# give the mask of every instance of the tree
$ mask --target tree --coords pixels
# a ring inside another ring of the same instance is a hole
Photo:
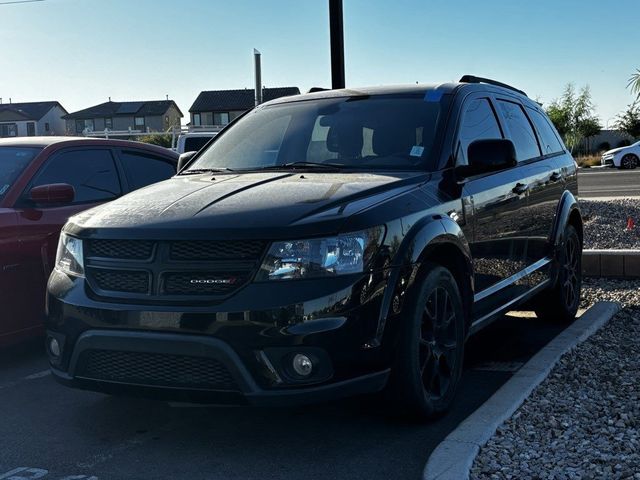
[[[640,106],[637,101],[627,106],[629,107],[625,111],[618,115],[616,123],[616,128],[627,133],[635,139],[636,138],[640,137]]]
[[[632,74],[629,80],[627,87],[631,90],[632,94],[636,95],[637,99],[640,100],[640,69],[637,69],[635,73]]]
[[[172,148],[172,138],[171,134],[164,134],[162,135],[146,135],[138,137],[138,141],[155,145],[161,146],[167,148]]]
[[[565,144],[573,151],[576,146],[578,146],[583,138],[589,138],[596,135],[600,132],[601,128],[599,120],[594,112],[595,108],[592,101],[591,96],[590,89],[588,85],[584,87],[577,94],[573,83],[568,83],[562,95],[559,99],[554,99],[547,109],[547,114],[564,140]]]
[[[591,152],[590,139],[600,133],[602,128],[598,119],[594,117],[590,117],[585,119],[581,121],[578,127],[580,135],[586,140],[586,151]]]

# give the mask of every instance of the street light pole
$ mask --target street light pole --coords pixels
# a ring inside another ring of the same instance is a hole
[[[342,0],[329,0],[330,34],[331,62],[332,88],[335,89],[345,88],[344,52],[343,19],[343,9]]]
[[[256,106],[261,104],[263,100],[262,90],[261,69],[261,55],[259,51],[254,48],[254,61],[255,83],[255,104]]]

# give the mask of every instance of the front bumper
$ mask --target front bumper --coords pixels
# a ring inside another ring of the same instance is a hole
[[[192,335],[142,332],[114,331],[86,331],[77,341],[71,357],[69,368],[65,371],[53,365],[52,370],[55,379],[66,386],[108,393],[122,393],[168,400],[225,404],[247,404],[264,406],[301,404],[325,401],[341,397],[378,391],[386,385],[389,373],[388,369],[333,383],[297,388],[266,389],[259,386],[236,353],[227,345],[218,339]],[[216,362],[228,375],[217,372],[218,388],[209,388],[187,384],[195,379],[194,368],[191,373],[191,379],[175,379],[176,384],[170,385],[170,379],[178,373],[165,370],[160,374],[140,376],[140,365],[112,363],[108,366],[89,367],[82,359],[87,353],[95,351],[117,353],[127,352],[131,354],[154,354],[166,357],[199,359],[203,361]],[[119,380],[116,371],[120,371],[126,381]],[[105,377],[105,370],[112,373]]]
[[[268,405],[315,402],[382,389],[386,383],[392,358],[393,340],[371,345],[368,341],[376,335],[388,275],[384,272],[305,282],[280,283],[276,285],[250,285],[223,303],[206,305],[147,305],[112,303],[94,297],[83,280],[55,271],[49,281],[47,329],[49,337],[59,340],[61,354],[57,357],[50,355],[53,375],[61,382],[73,387],[111,393],[123,393],[175,400]],[[313,374],[307,378],[296,377],[287,366],[298,352],[307,355],[315,361]]]
[[[614,162],[614,156],[612,155],[610,156],[602,157],[601,160],[601,165],[603,166],[607,166],[611,167],[616,166]]]

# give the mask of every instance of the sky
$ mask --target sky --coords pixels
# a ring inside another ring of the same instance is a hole
[[[188,122],[188,110],[201,90],[254,88],[253,47],[262,53],[262,82],[266,87],[297,86],[303,92],[314,86],[331,86],[327,0],[47,0],[30,3],[6,3],[13,0],[0,0],[0,97],[6,102],[58,100],[70,113],[105,101],[149,100],[171,98],[177,102]],[[634,100],[626,86],[631,73],[640,68],[638,14],[638,0],[344,0],[344,20],[346,87],[410,83],[436,83],[454,81],[467,73],[507,82],[546,104],[560,96],[567,82],[590,86],[599,119],[604,127],[614,124],[615,116]]]

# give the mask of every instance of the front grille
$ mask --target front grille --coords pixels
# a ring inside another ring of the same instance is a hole
[[[88,241],[88,257],[96,257],[120,259],[149,259],[151,256],[154,242],[150,241],[128,240],[107,240],[97,239]]]
[[[197,260],[238,259],[254,258],[260,255],[265,246],[264,242],[258,241],[178,241],[172,243],[170,249],[170,258],[176,260]]]
[[[164,282],[162,290],[166,295],[222,295],[233,291],[246,280],[245,276],[238,274],[221,275],[218,273],[214,273],[193,272],[191,273],[166,273],[163,278]]]
[[[82,352],[77,364],[76,376],[89,379],[139,385],[216,390],[239,391],[238,387],[229,371],[223,363],[211,358],[155,353],[93,349]]]
[[[208,295],[213,300],[230,295],[247,283],[258,268],[263,253],[267,245],[265,241],[245,240],[181,240],[165,241],[93,239],[87,241],[85,265],[87,282],[94,292],[106,299],[112,298],[129,301],[204,301]]]
[[[142,271],[123,271],[104,269],[91,269],[91,276],[95,281],[99,289],[106,291],[141,293],[149,293],[149,273]]]

